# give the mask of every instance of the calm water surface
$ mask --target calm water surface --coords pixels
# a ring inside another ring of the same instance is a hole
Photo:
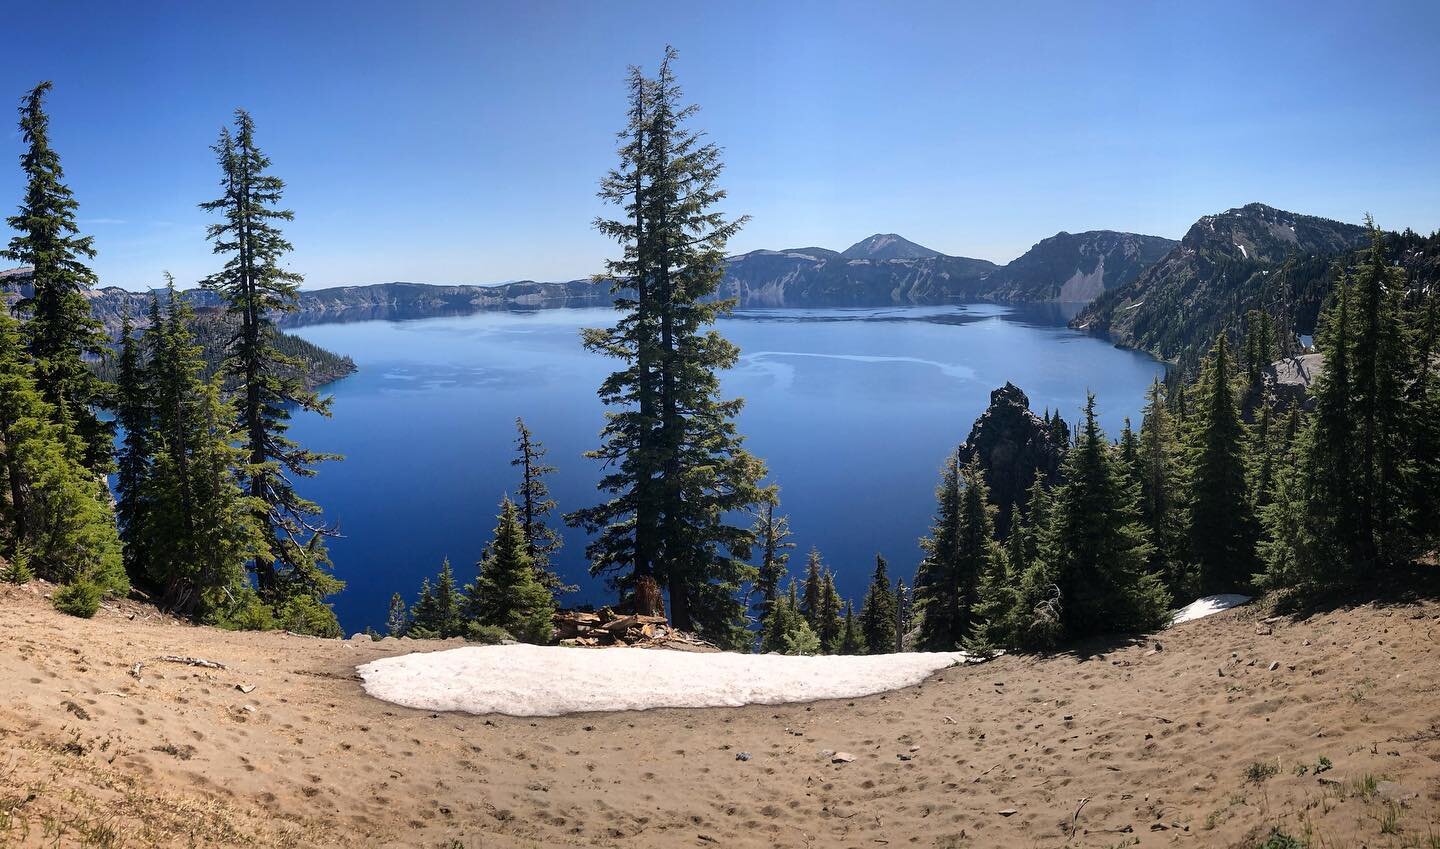
[[[917,541],[927,530],[939,466],[987,405],[989,392],[1009,379],[1027,392],[1035,410],[1059,408],[1073,424],[1088,389],[1096,392],[1103,425],[1116,436],[1125,415],[1137,419],[1145,388],[1164,366],[1063,327],[1064,314],[1052,308],[1024,310],[992,305],[869,309],[784,309],[744,311],[718,325],[744,351],[739,365],[724,375],[724,391],[748,399],[739,424],[751,450],[767,462],[798,544],[791,571],[803,569],[803,551],[817,545],[837,574],[841,593],[860,602],[878,551],[909,581],[920,556]],[[326,388],[334,396],[333,419],[299,416],[292,434],[308,447],[346,455],[303,486],[345,535],[331,544],[337,575],[349,583],[335,605],[346,632],[383,624],[389,596],[398,589],[412,600],[422,577],[434,574],[446,556],[466,582],[490,533],[501,494],[516,488],[512,459],[515,416],[523,416],[560,470],[550,483],[562,512],[595,502],[598,465],[580,455],[595,446],[604,415],[594,390],[614,363],[580,348],[578,329],[613,322],[609,308],[485,313],[459,317],[312,325],[291,331],[357,362],[360,372]],[[569,581],[582,587],[568,602],[609,601],[601,581],[587,577],[583,533],[567,529],[558,565]]]

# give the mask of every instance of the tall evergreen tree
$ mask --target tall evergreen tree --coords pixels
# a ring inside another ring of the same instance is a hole
[[[143,531],[149,510],[143,489],[152,469],[152,455],[154,411],[140,341],[136,339],[128,308],[123,315],[115,395],[115,422],[123,431],[123,439],[118,452],[116,480],[116,519],[123,546],[126,569],[132,580],[144,580],[148,556],[145,551],[147,536]],[[159,301],[152,301],[157,312]]]
[[[788,524],[788,517],[775,514],[775,504],[773,500],[766,502],[757,518],[754,532],[760,552],[760,561],[757,568],[754,590],[759,597],[757,607],[758,619],[763,620],[780,592],[780,586],[788,571],[789,550],[794,548]]]
[[[1159,575],[1173,596],[1180,597],[1194,593],[1195,583],[1189,559],[1188,517],[1184,502],[1186,489],[1184,456],[1175,422],[1170,410],[1162,383],[1157,378],[1147,392],[1139,441],[1139,454],[1143,470],[1140,476],[1140,514],[1153,546],[1149,570]]]
[[[468,607],[479,624],[502,628],[520,641],[541,644],[550,642],[554,604],[551,594],[537,578],[530,555],[520,510],[507,496],[502,502],[492,541],[482,562],[476,582],[468,590]]]
[[[30,317],[23,329],[38,388],[54,411],[53,420],[79,437],[74,443],[85,466],[93,472],[105,471],[110,466],[112,427],[99,417],[97,408],[106,403],[106,387],[86,364],[85,357],[103,357],[107,352],[105,332],[91,313],[86,293],[98,280],[85,261],[95,257],[91,237],[79,235],[76,219],[78,204],[65,182],[59,155],[50,145],[49,118],[44,109],[44,99],[54,86],[48,81],[38,84],[20,103],[20,134],[27,147],[19,159],[26,178],[26,192],[17,213],[5,222],[15,233],[0,256],[32,267],[33,295],[14,304],[16,313]]]
[[[993,537],[995,509],[988,499],[988,489],[977,458],[961,469],[956,458],[946,468],[939,493],[940,506],[932,536],[922,543],[928,555],[922,565],[926,570],[926,579],[921,588],[924,617],[921,626],[920,645],[922,649],[939,651],[952,650],[971,637],[983,577],[996,569],[1002,554]],[[941,614],[934,619],[930,618],[932,609]]]
[[[835,585],[833,572],[826,570],[823,578],[819,606],[817,611],[815,632],[820,641],[823,653],[833,654],[838,652],[844,625],[842,617],[842,603]]]
[[[519,492],[520,519],[527,543],[527,550],[538,579],[554,595],[575,591],[576,587],[567,585],[551,567],[550,557],[564,544],[557,530],[548,525],[549,517],[556,507],[556,501],[551,496],[544,477],[556,473],[556,468],[543,462],[548,450],[534,436],[521,417],[516,418],[516,456],[510,464],[520,468],[522,477]]]
[[[820,653],[821,647],[819,640],[800,611],[795,582],[791,580],[788,595],[776,598],[761,625],[760,652],[765,653],[778,653],[792,655],[812,655]]]
[[[612,329],[586,331],[586,347],[622,360],[627,366],[601,383],[601,401],[623,409],[609,416],[601,448],[589,455],[605,461],[612,469],[599,486],[613,497],[603,504],[572,514],[573,521],[600,535],[587,549],[594,571],[620,574],[620,586],[651,577],[669,590],[671,618],[678,627],[732,642],[744,624],[744,606],[736,595],[741,582],[750,578],[751,529],[729,525],[728,516],[766,500],[763,464],[745,451],[734,422],[743,401],[721,399],[718,372],[736,363],[739,350],[711,327],[719,316],[733,308],[733,301],[713,299],[722,275],[725,244],[746,219],[727,220],[713,208],[726,197],[717,184],[722,168],[719,149],[687,126],[696,108],[681,105],[681,92],[672,70],[674,51],[669,48],[653,81],[632,70],[630,124],[622,135],[621,165],[602,182],[601,196],[624,207],[626,219],[596,222],[601,231],[623,243],[624,257],[608,267],[617,288],[635,293],[616,302],[623,317]]]
[[[1257,566],[1258,529],[1247,484],[1246,431],[1235,400],[1234,365],[1226,337],[1222,332],[1217,339],[1204,366],[1197,388],[1202,399],[1191,427],[1191,452],[1188,508],[1191,557],[1198,568],[1199,588],[1202,593],[1233,592],[1247,586]]]
[[[895,651],[897,619],[896,599],[888,574],[888,565],[884,557],[877,553],[875,568],[870,585],[863,600],[860,618],[860,626],[866,654],[883,654]]]
[[[847,600],[844,607],[843,624],[836,653],[842,655],[856,655],[865,653],[866,646],[857,624],[852,602]]]
[[[246,456],[244,483],[248,494],[264,507],[258,515],[270,545],[251,561],[262,598],[279,609],[302,595],[315,604],[344,586],[329,574],[325,538],[335,532],[320,519],[320,507],[297,493],[294,479],[314,476],[316,464],[339,457],[308,450],[286,436],[293,409],[329,415],[329,402],[304,386],[298,375],[298,361],[278,351],[273,315],[296,310],[300,275],[280,267],[281,258],[293,249],[277,225],[293,219],[293,212],[278,207],[286,184],[268,172],[270,160],[256,145],[253,120],[245,110],[236,110],[234,130],[223,128],[215,148],[221,171],[222,196],[200,208],[223,217],[207,229],[215,253],[227,257],[223,269],[204,279],[203,286],[219,295],[236,321],[236,329],[227,346],[223,373],[237,388],[238,423]]]
[[[152,309],[153,321],[145,336],[149,356],[144,383],[150,394],[152,421],[148,438],[153,449],[152,467],[140,485],[138,494],[145,507],[139,528],[140,550],[148,583],[160,592],[164,604],[173,611],[211,621],[223,615],[247,586],[245,564],[267,545],[263,528],[257,517],[263,506],[244,494],[232,470],[244,465],[243,453],[237,446],[233,408],[221,399],[219,383],[202,379],[205,364],[188,328],[193,316],[190,306],[178,296],[172,279],[168,281],[165,315]]]
[[[819,628],[819,613],[822,602],[824,575],[826,571],[821,554],[818,549],[812,546],[807,556],[803,593],[797,608],[814,630]]]
[[[1026,647],[1042,647],[1056,639],[1081,637],[1109,632],[1142,630],[1160,626],[1167,616],[1170,597],[1159,580],[1147,570],[1151,547],[1139,516],[1139,494],[1128,481],[1096,420],[1093,396],[1088,397],[1079,437],[1062,465],[1063,484],[1057,489],[1044,526],[1040,527],[1039,556],[1021,581],[1017,606],[1021,620],[1016,639]]]
[[[104,483],[80,462],[79,438],[55,424],[56,412],[39,391],[17,322],[0,310],[0,490],[3,494],[3,552],[6,558],[38,576],[59,583],[85,583],[107,594],[122,595],[130,586],[122,563],[121,547]]]
[[[388,608],[386,629],[389,636],[397,637],[404,636],[408,630],[410,622],[409,612],[401,595],[397,592],[393,594]]]

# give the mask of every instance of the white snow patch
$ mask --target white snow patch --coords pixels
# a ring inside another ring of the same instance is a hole
[[[520,716],[553,716],[578,712],[713,707],[787,703],[866,696],[918,684],[934,672],[970,659],[964,652],[891,654],[874,656],[794,656],[687,652],[632,648],[594,649],[521,645],[460,648],[384,658],[356,667],[368,695],[415,709]]]
[[[1245,246],[1239,243],[1234,243],[1236,247],[1240,249],[1244,257],[1248,260],[1248,251]]]
[[[1219,594],[1200,598],[1183,608],[1172,612],[1171,626],[1209,616],[1249,602],[1252,597],[1238,594]]]

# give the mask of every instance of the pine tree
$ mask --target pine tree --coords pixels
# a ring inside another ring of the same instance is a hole
[[[478,624],[501,628],[523,642],[547,644],[551,637],[554,602],[550,593],[538,579],[530,556],[520,511],[507,496],[502,501],[492,541],[482,562],[477,580],[468,590],[468,606]]]
[[[811,626],[812,630],[817,630],[819,626],[823,591],[823,578],[826,571],[820,551],[812,546],[807,555],[806,573],[804,583],[803,595],[797,608]]]
[[[897,578],[895,593],[896,609],[896,635],[894,647],[894,651],[898,653],[904,650],[904,641],[913,624],[913,603],[912,592],[906,585],[903,578]]]
[[[143,532],[149,510],[142,490],[151,472],[154,416],[151,394],[141,352],[142,345],[135,337],[128,309],[123,314],[115,398],[116,423],[123,431],[123,440],[117,455],[116,494],[116,519],[123,547],[126,569],[132,581],[144,581],[148,556],[144,549],[147,537]]]
[[[55,424],[56,412],[40,393],[16,321],[0,309],[0,490],[3,494],[3,553],[13,563],[22,563],[37,576],[57,583],[82,583],[109,595],[123,595],[129,588],[114,519],[104,483],[80,462],[79,439]]]
[[[820,641],[823,653],[833,654],[838,651],[844,625],[842,618],[842,604],[835,585],[833,573],[826,569],[823,579],[819,606],[817,611],[815,632]]]
[[[521,417],[516,418],[517,435],[516,444],[517,457],[510,464],[520,468],[522,476],[519,492],[519,504],[521,521],[527,542],[527,550],[538,579],[554,595],[575,591],[576,587],[567,585],[551,568],[551,557],[564,543],[558,532],[548,525],[548,518],[557,505],[551,497],[544,477],[557,471],[556,467],[543,463],[548,450],[533,435]]]
[[[411,619],[406,631],[406,635],[418,638],[435,638],[441,625],[442,616],[437,608],[435,592],[428,577],[422,579],[421,587],[416,601],[411,610]]]
[[[1184,502],[1186,488],[1184,458],[1174,419],[1169,409],[1163,385],[1157,378],[1147,392],[1139,440],[1139,454],[1143,469],[1140,478],[1140,514],[1154,547],[1149,570],[1161,577],[1172,596],[1181,597],[1194,594],[1195,582],[1189,559],[1188,517]]]
[[[443,639],[466,635],[466,619],[462,611],[462,597],[456,586],[453,570],[449,561],[445,558],[434,584],[428,578],[423,579],[420,594],[412,610],[411,623],[406,632],[409,636],[426,639]]]
[[[888,565],[884,557],[877,553],[875,568],[871,583],[862,602],[860,625],[866,654],[883,654],[895,651],[897,620],[897,601],[888,576]]]
[[[20,103],[20,133],[27,147],[20,160],[27,181],[25,195],[17,213],[5,222],[15,233],[0,256],[32,267],[33,295],[15,303],[16,313],[29,316],[23,331],[34,366],[34,381],[53,412],[52,421],[77,435],[75,445],[85,466],[93,472],[105,472],[110,464],[113,428],[97,416],[97,408],[106,404],[106,387],[84,361],[88,357],[101,358],[107,353],[105,332],[91,313],[86,293],[98,280],[85,261],[96,256],[91,237],[79,235],[76,219],[78,204],[65,182],[59,155],[50,145],[49,118],[44,109],[44,99],[53,87],[48,80],[37,85]]]
[[[220,214],[223,220],[207,228],[215,253],[228,257],[223,268],[205,279],[202,285],[219,295],[238,322],[227,346],[223,373],[238,389],[238,423],[246,456],[243,481],[249,495],[265,505],[259,516],[270,545],[252,560],[260,595],[278,611],[293,604],[319,615],[320,601],[344,587],[328,571],[329,561],[324,539],[335,531],[321,522],[319,506],[297,494],[293,479],[314,476],[317,463],[340,458],[306,449],[285,436],[293,408],[329,416],[329,402],[306,388],[297,375],[298,361],[278,351],[273,314],[295,311],[300,274],[281,268],[280,261],[292,248],[277,223],[294,219],[291,211],[278,208],[285,182],[267,171],[271,160],[256,146],[253,119],[243,110],[236,110],[234,129],[224,128],[214,149],[222,172],[222,197],[200,205],[202,209]]]
[[[1245,447],[1247,434],[1236,404],[1233,385],[1234,367],[1226,338],[1222,332],[1218,337],[1204,366],[1197,388],[1203,401],[1191,425],[1190,485],[1188,503],[1191,556],[1199,571],[1199,591],[1204,594],[1236,591],[1247,587],[1258,565],[1257,556],[1258,529],[1247,485]]]
[[[856,620],[853,608],[853,603],[847,600],[845,604],[842,629],[836,654],[845,655],[856,655],[865,653],[865,645],[859,630],[856,625]]]
[[[1043,647],[1057,639],[1154,628],[1165,622],[1170,598],[1160,581],[1146,570],[1152,550],[1138,513],[1139,494],[1129,483],[1096,420],[1093,395],[1087,399],[1084,419],[1077,440],[1062,464],[1063,483],[1057,490],[1045,526],[1036,526],[1040,535],[1037,560],[1020,582],[1018,642],[1025,647]]]
[[[961,526],[960,466],[957,452],[951,455],[942,469],[941,481],[936,490],[937,507],[930,534],[920,542],[925,555],[917,571],[915,583],[915,603],[921,616],[918,647],[924,650],[951,650],[964,631],[959,593],[958,550],[962,531]]]
[[[789,550],[794,548],[795,544],[789,541],[792,535],[789,529],[787,516],[775,514],[774,500],[766,502],[761,513],[757,518],[753,532],[760,550],[760,562],[757,569],[753,591],[760,597],[756,609],[758,619],[763,620],[780,592],[780,586],[788,571]]]
[[[602,196],[626,209],[627,219],[596,222],[599,229],[624,245],[624,256],[608,268],[617,289],[635,294],[616,301],[623,318],[611,329],[586,331],[586,348],[621,359],[627,366],[601,383],[601,400],[622,409],[609,415],[601,448],[588,455],[605,461],[613,471],[599,482],[609,501],[571,515],[572,521],[599,535],[587,549],[594,571],[614,574],[622,588],[642,578],[653,578],[669,590],[671,617],[676,626],[730,643],[744,627],[744,606],[736,592],[752,571],[746,563],[754,540],[750,529],[731,526],[727,518],[771,497],[759,484],[765,473],[763,464],[745,451],[734,422],[743,401],[721,399],[718,373],[738,361],[738,349],[711,328],[718,317],[733,308],[733,301],[713,299],[723,273],[724,246],[745,219],[727,220],[712,208],[726,196],[716,184],[722,169],[719,149],[687,126],[696,108],[681,106],[681,93],[672,71],[674,51],[668,49],[655,80],[632,71],[630,124],[622,135],[621,165],[602,182]]]
[[[386,631],[389,636],[396,637],[404,636],[408,630],[410,622],[409,614],[402,596],[398,593],[393,593],[388,610]]]
[[[760,648],[761,653],[777,653],[793,655],[813,655],[821,652],[821,643],[800,611],[795,582],[791,580],[788,596],[777,598],[762,622]]]
[[[988,499],[988,488],[977,458],[961,470],[957,458],[951,460],[945,471],[939,493],[940,507],[931,537],[921,542],[928,555],[921,565],[925,570],[925,581],[921,587],[924,617],[921,626],[920,645],[923,650],[940,651],[952,650],[970,638],[975,624],[975,608],[980,599],[982,577],[996,569],[1002,554],[993,538],[995,509]],[[932,620],[932,609],[940,614]]]
[[[193,315],[188,303],[178,296],[172,279],[168,280],[165,315],[152,305],[152,323],[144,338],[150,355],[141,384],[149,390],[151,426],[146,439],[153,451],[151,467],[136,493],[145,506],[136,536],[147,583],[158,590],[167,608],[211,622],[223,616],[246,585],[245,564],[267,545],[263,528],[256,517],[263,506],[244,494],[232,470],[243,465],[243,454],[237,447],[233,408],[222,400],[218,381],[204,381],[204,361],[189,329]]]

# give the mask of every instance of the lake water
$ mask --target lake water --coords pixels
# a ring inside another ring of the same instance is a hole
[[[837,575],[840,592],[859,603],[879,551],[908,583],[921,556],[917,543],[930,522],[939,467],[987,405],[990,391],[1010,380],[1026,391],[1035,410],[1059,408],[1073,424],[1089,390],[1096,392],[1103,426],[1116,436],[1125,415],[1136,418],[1151,379],[1164,372],[1160,363],[1064,328],[1065,312],[1049,307],[1021,310],[994,304],[905,308],[747,310],[719,323],[720,330],[744,352],[738,366],[724,375],[724,392],[748,399],[739,424],[751,451],[766,461],[797,542],[791,573],[803,570],[804,551],[817,545]],[[347,633],[369,626],[382,627],[390,594],[398,590],[412,601],[422,577],[435,574],[445,556],[465,582],[493,527],[499,497],[517,487],[512,460],[515,416],[523,416],[559,468],[550,485],[562,512],[595,502],[598,464],[580,455],[595,446],[604,415],[594,389],[615,363],[581,349],[578,329],[612,323],[615,312],[598,308],[480,313],[459,317],[312,325],[291,331],[327,348],[353,357],[361,371],[326,388],[334,396],[333,419],[302,415],[294,422],[293,435],[308,447],[346,455],[302,486],[344,533],[330,545],[338,576],[349,583],[334,604]],[[565,603],[611,601],[601,581],[587,577],[583,533],[567,529],[557,565],[568,581],[581,586]]]

